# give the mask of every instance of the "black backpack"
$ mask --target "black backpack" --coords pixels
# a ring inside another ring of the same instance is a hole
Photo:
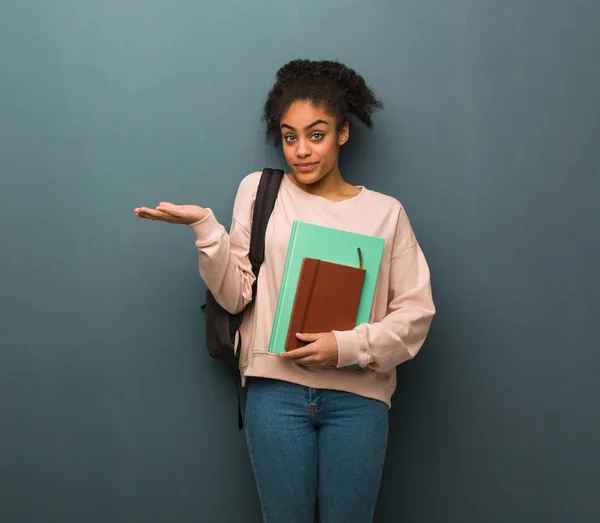
[[[233,372],[238,395],[238,420],[239,428],[243,429],[243,419],[241,409],[239,364],[242,342],[240,331],[244,311],[237,314],[231,314],[219,305],[211,292],[206,290],[206,303],[202,307],[205,311],[207,348],[210,356],[219,361],[229,366]],[[282,170],[265,168],[262,173],[257,191],[253,213],[249,251],[249,258],[255,278],[252,290],[252,301],[255,297],[258,276],[264,257],[266,229],[276,201],[280,185],[284,174]]]

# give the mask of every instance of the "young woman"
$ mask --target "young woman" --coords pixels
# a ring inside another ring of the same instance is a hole
[[[312,523],[317,492],[322,523],[363,523],[372,522],[386,451],[390,401],[396,385],[396,366],[414,357],[424,342],[435,312],[431,291],[429,269],[401,203],[394,198],[344,181],[338,166],[339,150],[349,141],[351,116],[371,128],[373,111],[382,107],[361,76],[338,62],[295,60],[280,68],[263,110],[267,136],[282,146],[290,172],[283,179],[267,231],[265,257],[259,277],[255,302],[248,308],[243,321],[240,371],[248,389],[246,412],[246,435],[265,523]],[[278,356],[267,350],[293,220],[304,221],[384,238],[385,246],[370,321],[346,332],[298,333],[307,346]],[[195,234],[201,276],[220,304],[233,314],[249,305],[254,278],[248,258],[252,211],[260,173],[253,173],[242,180],[235,200],[232,224],[228,234],[209,208],[163,202],[155,208],[139,207],[134,212],[141,218],[188,225]],[[360,371],[345,368],[357,364]]]

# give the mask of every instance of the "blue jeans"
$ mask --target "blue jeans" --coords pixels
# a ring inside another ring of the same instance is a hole
[[[372,523],[382,472],[387,443],[388,423],[388,408],[385,403],[346,392],[308,388],[283,381],[252,378],[249,383],[246,410],[246,436],[265,523],[313,523],[317,493],[321,523]]]

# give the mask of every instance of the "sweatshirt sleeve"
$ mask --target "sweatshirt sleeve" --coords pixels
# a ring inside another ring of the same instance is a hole
[[[333,331],[337,341],[339,354],[337,366],[341,368],[357,364],[361,367],[369,367],[379,372],[387,372],[416,355],[425,341],[435,312],[430,283],[430,271],[422,250],[417,242],[403,207],[399,215],[390,266],[387,315],[380,321],[370,324],[362,324],[349,331]]]
[[[245,178],[239,186],[234,205],[231,227],[228,233],[222,225],[218,222],[211,209],[205,218],[189,226],[195,234],[195,244],[199,254],[199,273],[218,303],[230,313],[235,314],[242,311],[252,299],[252,286],[255,279],[248,256],[250,240],[251,220],[260,173],[253,173]]]

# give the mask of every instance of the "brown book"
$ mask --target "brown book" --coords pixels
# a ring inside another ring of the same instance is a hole
[[[286,351],[294,350],[307,344],[297,338],[296,333],[320,333],[324,332],[350,330],[355,327],[366,271],[362,268],[362,257],[359,249],[360,268],[327,262],[312,258],[305,258],[302,264],[293,306],[292,313],[285,346]]]

